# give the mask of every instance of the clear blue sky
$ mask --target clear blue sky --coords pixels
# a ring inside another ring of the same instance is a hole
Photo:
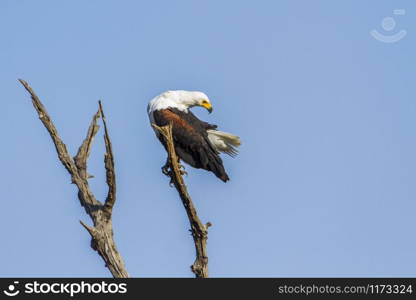
[[[231,180],[227,185],[208,172],[188,168],[187,183],[202,220],[212,222],[208,243],[211,276],[416,276],[416,108],[415,61],[416,3],[412,1],[292,1],[86,1],[2,0],[0,4],[0,79],[1,111],[0,124],[2,138],[0,183],[2,196],[0,215],[2,242],[0,249],[0,276],[110,276],[100,257],[90,249],[90,235],[79,225],[79,220],[91,222],[79,204],[69,176],[58,160],[49,136],[37,117],[26,92],[16,80],[21,77],[29,82],[45,104],[69,149],[75,155],[99,100],[103,100],[115,152],[118,183],[118,197],[113,216],[115,239],[131,275],[141,277],[191,277],[190,266],[194,259],[194,249],[185,212],[175,190],[168,186],[168,179],[159,172],[167,156],[148,124],[146,105],[152,97],[168,89],[201,90],[209,95],[214,107],[214,114],[195,107],[194,112],[201,118],[241,136],[243,143],[238,158],[223,158]],[[96,176],[90,182],[98,198],[103,199],[106,192],[103,163],[104,148],[101,130],[94,146],[89,172]],[[401,41],[391,44],[380,42],[369,34],[373,28],[386,35],[392,35],[403,29],[409,34]],[[389,16],[396,20],[396,29],[385,32],[380,21]],[[406,15],[393,15],[393,9],[406,9]]]

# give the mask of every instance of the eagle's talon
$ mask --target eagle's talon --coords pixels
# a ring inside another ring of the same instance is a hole
[[[170,169],[169,165],[164,165],[161,169],[163,174],[167,176],[170,176]]]
[[[174,187],[174,182],[172,178],[171,179],[169,183],[169,186],[172,187]]]
[[[181,164],[179,164],[179,171],[182,176],[185,175],[187,176],[188,174],[185,170],[185,166]]]

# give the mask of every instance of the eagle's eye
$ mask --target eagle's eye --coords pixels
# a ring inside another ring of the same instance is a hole
[[[203,100],[202,103],[203,104],[208,104],[208,101],[207,100]]]

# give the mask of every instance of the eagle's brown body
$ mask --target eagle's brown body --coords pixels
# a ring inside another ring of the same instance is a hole
[[[214,173],[220,179],[225,182],[229,180],[229,178],[224,168],[222,160],[217,152],[211,144],[208,138],[207,130],[217,128],[217,126],[199,120],[193,113],[189,111],[186,113],[174,108],[169,108],[153,112],[153,117],[156,125],[161,126],[165,126],[172,122],[172,129],[175,145],[175,149],[179,158],[190,165],[195,168],[201,168]],[[160,141],[166,146],[163,138],[159,137]]]

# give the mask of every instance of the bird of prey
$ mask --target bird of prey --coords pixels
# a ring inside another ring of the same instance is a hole
[[[198,91],[191,91],[178,90],[174,91],[167,91],[157,96],[150,101],[147,109],[150,121],[150,123],[161,127],[172,123],[172,131],[176,153],[180,159],[195,168],[200,168],[212,172],[220,179],[225,182],[230,180],[224,168],[222,160],[219,155],[222,152],[234,157],[238,152],[236,148],[240,145],[240,138],[232,134],[217,130],[217,125],[210,124],[206,122],[199,120],[189,109],[195,106],[200,106],[207,109],[210,114],[213,109],[211,103],[206,94]],[[163,138],[157,130],[154,131],[161,142],[166,148],[165,142]],[[167,171],[167,165],[165,165],[164,171]]]

